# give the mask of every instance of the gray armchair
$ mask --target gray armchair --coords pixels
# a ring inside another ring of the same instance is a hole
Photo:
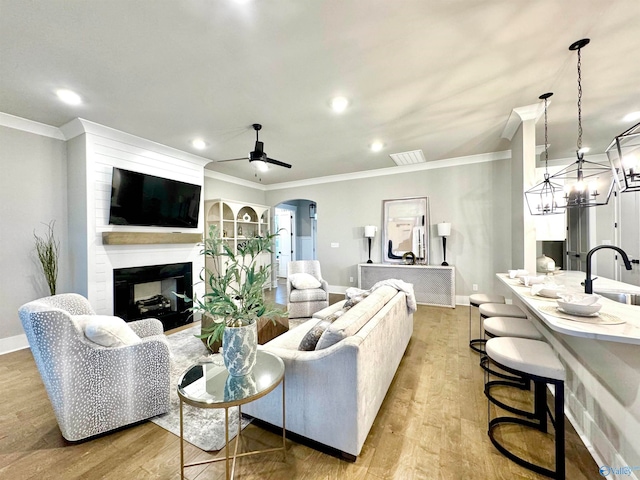
[[[141,343],[115,347],[105,347],[89,341],[71,316],[76,315],[95,315],[87,299],[78,294],[60,294],[30,302],[19,308],[19,315],[38,369],[50,400],[63,437],[70,441],[78,441],[167,412],[169,408],[169,390],[170,352],[164,336],[161,322],[155,319],[146,319],[128,324],[141,339]]]
[[[322,279],[320,264],[318,260],[306,260],[302,261],[293,261],[288,264],[287,290],[288,306],[288,318],[310,318],[315,313],[327,307],[329,303],[328,283]],[[320,287],[300,289],[296,288],[291,281],[292,275],[299,273],[308,273],[320,282]]]

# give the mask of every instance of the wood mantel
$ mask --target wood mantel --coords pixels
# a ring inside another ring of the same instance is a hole
[[[103,245],[124,245],[147,244],[196,244],[202,242],[203,237],[201,233],[190,233],[172,232],[168,233],[158,232],[102,232],[102,241]]]

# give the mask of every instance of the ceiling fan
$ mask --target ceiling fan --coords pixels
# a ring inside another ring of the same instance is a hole
[[[258,169],[262,171],[266,170],[267,166],[266,164],[272,164],[287,168],[291,168],[290,164],[274,159],[268,157],[265,151],[263,142],[259,141],[259,132],[262,128],[262,124],[255,124],[251,125],[256,132],[256,140],[254,150],[249,153],[248,157],[237,158],[217,161],[220,163],[241,160],[249,160],[249,162],[254,164]]]

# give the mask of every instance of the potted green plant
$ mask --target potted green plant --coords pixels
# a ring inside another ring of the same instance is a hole
[[[240,376],[249,373],[254,364],[257,347],[257,319],[270,319],[274,324],[277,317],[287,315],[284,311],[265,301],[263,291],[271,275],[271,264],[261,265],[259,261],[260,254],[271,253],[276,234],[249,237],[238,244],[236,251],[220,236],[216,225],[212,225],[201,252],[205,257],[205,266],[200,277],[206,284],[206,293],[200,298],[195,294],[191,311],[202,313],[203,317],[209,317],[209,322],[203,321],[199,338],[203,339],[208,347],[221,340],[224,362],[231,375]]]
[[[35,245],[38,258],[42,266],[44,275],[50,291],[50,295],[55,295],[57,280],[60,242],[55,237],[54,232],[55,220],[53,220],[47,225],[48,231],[42,238],[34,232]]]

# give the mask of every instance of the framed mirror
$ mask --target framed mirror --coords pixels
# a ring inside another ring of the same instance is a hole
[[[430,225],[428,197],[413,197],[383,201],[382,258],[384,263],[408,263],[429,264],[429,243],[428,226]]]

